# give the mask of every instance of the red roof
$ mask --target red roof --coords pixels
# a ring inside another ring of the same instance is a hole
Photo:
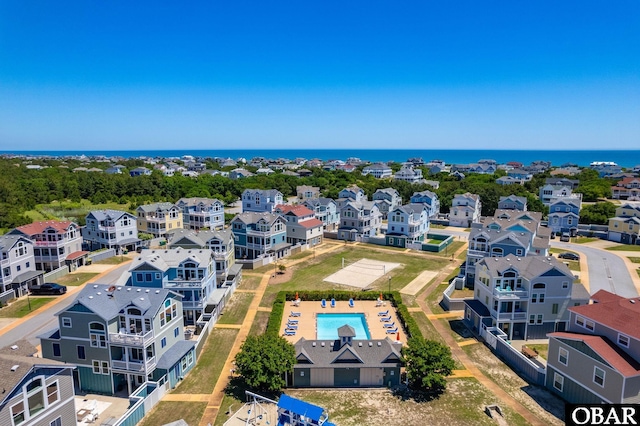
[[[619,186],[625,186],[625,185],[635,181],[636,182],[640,182],[640,178],[636,177],[626,177],[616,183]]]
[[[314,228],[319,226],[323,226],[323,222],[316,218],[312,218],[314,219],[311,219],[299,222],[299,225],[303,226],[303,227],[308,229],[310,228]]]
[[[63,233],[67,231],[72,224],[75,225],[75,223],[71,221],[55,221],[40,221],[18,227],[17,229],[27,235],[31,236],[43,233],[45,229],[51,228],[55,229],[59,233]]]
[[[548,333],[549,337],[568,339],[576,341],[580,341],[584,343],[601,357],[622,375],[627,377],[640,375],[640,364],[605,337],[593,335],[586,335],[574,333],[562,332]]]
[[[71,261],[82,257],[87,255],[90,252],[86,251],[78,251],[71,253],[67,256],[65,260],[67,260]]]
[[[600,290],[591,297],[596,303],[586,305],[571,307],[570,311],[604,325],[610,328],[640,340],[640,298],[624,298],[604,290]]]
[[[282,204],[276,206],[276,210],[284,214],[292,214],[298,217],[302,217],[307,216],[314,215],[314,212],[305,206],[303,205],[286,205]]]

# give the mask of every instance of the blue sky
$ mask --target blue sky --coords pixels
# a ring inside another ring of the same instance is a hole
[[[68,1],[0,0],[0,151],[23,150],[142,149],[299,148],[623,149],[640,147],[640,1],[489,2],[287,1],[180,2],[111,0],[107,1]]]

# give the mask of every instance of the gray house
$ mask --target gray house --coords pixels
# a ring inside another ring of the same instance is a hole
[[[118,252],[125,250],[131,251],[136,249],[140,242],[138,236],[136,220],[135,216],[127,212],[115,210],[95,210],[86,215],[86,225],[82,229],[82,234],[85,246],[90,250],[97,250],[105,248],[114,249]]]
[[[400,195],[396,189],[392,188],[377,189],[373,195],[373,199],[382,214],[383,220],[387,219],[388,213],[394,209],[402,204],[402,199]]]
[[[526,197],[511,195],[509,196],[501,196],[498,205],[498,209],[511,210],[527,211],[527,204],[528,202]]]
[[[554,257],[538,256],[521,257],[511,256],[508,257],[487,257],[478,262],[475,269],[474,304],[465,304],[465,320],[472,329],[480,331],[481,327],[497,327],[507,334],[510,340],[519,339],[544,338],[549,332],[566,330],[569,320],[569,307],[587,304],[590,296],[582,284],[574,282],[575,278],[567,266]],[[477,309],[480,303],[484,308]]]
[[[333,199],[321,197],[321,198],[306,199],[302,204],[304,205],[314,212],[315,217],[323,222],[323,229],[326,231],[334,231],[338,228],[340,221],[339,211],[336,203]]]
[[[640,301],[639,297],[625,298],[601,289],[591,297],[593,304],[568,308],[571,314],[567,331],[549,334],[549,344],[546,379],[546,387],[566,401],[572,403],[609,403],[636,404],[640,403]]]
[[[74,399],[73,371],[75,367],[50,360],[32,357],[36,352],[35,348],[26,341],[18,341],[14,349],[7,347],[0,350],[0,387],[2,391],[0,398],[0,424],[15,426],[57,426],[76,425],[76,413]]]
[[[85,286],[71,304],[57,314],[59,327],[40,336],[43,357],[77,365],[76,379],[82,391],[114,395],[120,392],[132,393],[149,378],[157,380],[166,375],[172,387],[192,368],[195,362],[195,341],[185,341],[181,296],[175,292],[164,289],[133,287],[119,287],[95,284]]]
[[[354,340],[355,331],[350,325],[344,325],[338,329],[338,340],[307,340],[303,338],[295,343],[296,361],[293,372],[288,378],[288,385],[296,387],[374,387],[393,386],[399,384],[401,360],[400,345],[387,338],[380,340]]]
[[[43,271],[36,271],[36,265],[34,253],[33,242],[25,236],[21,235],[4,235],[0,237],[0,256],[1,260],[0,277],[0,293],[13,289],[16,297],[19,297],[26,294],[31,286],[43,283]]]
[[[183,216],[183,224],[184,228],[198,230],[203,228],[216,229],[222,229],[224,226],[224,205],[220,200],[216,199],[193,197],[195,198],[181,198],[175,205],[182,210]]]

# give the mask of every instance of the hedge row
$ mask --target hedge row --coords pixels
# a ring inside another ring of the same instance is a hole
[[[381,293],[384,300],[388,300],[396,308],[398,319],[409,337],[422,337],[422,334],[415,320],[411,315],[402,300],[400,293],[396,291],[390,292],[375,292],[371,291],[365,292],[339,291],[328,290],[326,291],[281,291],[277,295],[272,308],[265,333],[270,335],[279,336],[281,322],[285,309],[286,302],[295,300],[296,294],[301,300],[308,301],[319,301],[323,299],[329,300],[334,299],[340,301],[347,301],[352,298],[355,300],[377,300]]]

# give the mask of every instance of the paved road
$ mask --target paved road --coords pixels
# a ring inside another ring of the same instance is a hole
[[[612,252],[596,248],[583,244],[564,243],[557,241],[552,241],[551,246],[554,248],[564,249],[574,251],[586,256],[589,269],[589,281],[590,293],[593,294],[599,290],[603,289],[614,293],[623,297],[631,297],[638,296],[638,291],[635,286],[624,260]]]
[[[35,346],[40,344],[38,336],[50,330],[57,328],[58,324],[57,318],[55,314],[63,309],[71,303],[74,299],[76,294],[80,291],[81,287],[76,287],[68,286],[68,293],[38,312],[38,314],[26,319],[16,319],[13,323],[7,324],[2,324],[4,327],[0,329],[0,347],[4,347],[24,338]],[[130,267],[130,264],[125,264],[103,275],[96,283],[105,284],[115,284],[122,273]],[[20,323],[18,326],[13,326],[14,323]]]

